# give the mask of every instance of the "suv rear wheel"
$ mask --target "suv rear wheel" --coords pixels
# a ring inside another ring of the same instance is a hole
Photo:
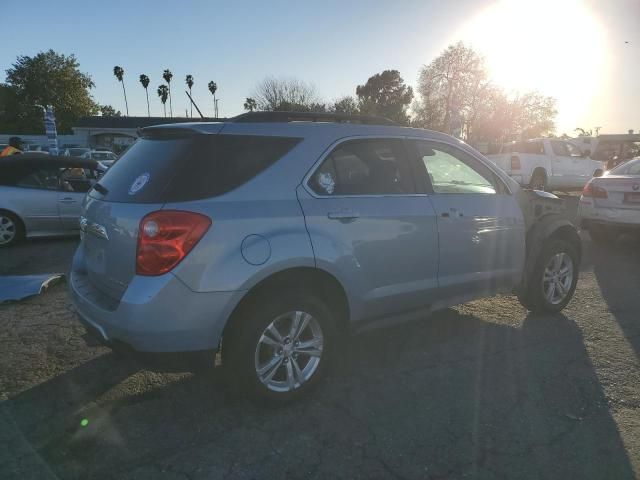
[[[579,260],[576,249],[568,242],[558,239],[552,239],[543,249],[539,256],[527,283],[528,287],[526,291],[519,294],[518,298],[523,306],[534,313],[553,313],[561,311],[569,302],[573,296],[577,285]]]
[[[229,382],[247,392],[276,401],[287,401],[299,396],[310,390],[322,378],[334,349],[335,341],[334,319],[330,310],[323,301],[305,292],[283,292],[278,289],[251,301],[251,306],[243,309],[234,319],[229,331],[223,340],[223,363]]]

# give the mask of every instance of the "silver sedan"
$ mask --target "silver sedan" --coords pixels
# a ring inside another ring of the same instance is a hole
[[[86,193],[97,180],[97,161],[78,158],[31,154],[22,154],[0,159],[0,247],[6,247],[14,244],[27,237],[72,235],[79,233],[79,220],[81,203]]]
[[[593,178],[584,188],[579,204],[579,219],[583,228],[587,230],[594,241],[604,243],[610,243],[616,240],[618,235],[624,233],[636,234],[640,237],[640,156],[633,159],[614,168],[601,177]]]

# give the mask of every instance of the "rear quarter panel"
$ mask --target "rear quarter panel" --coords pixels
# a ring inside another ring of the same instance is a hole
[[[194,202],[164,205],[166,209],[182,209],[203,213],[213,220],[209,230],[192,251],[173,271],[192,290],[200,292],[247,290],[274,273],[294,267],[315,267],[313,252],[298,201],[294,198],[267,202],[250,200],[241,200]],[[242,247],[245,240],[257,242],[259,246],[257,256],[253,256]]]

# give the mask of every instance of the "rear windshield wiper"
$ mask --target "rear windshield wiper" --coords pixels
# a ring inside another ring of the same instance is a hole
[[[108,193],[108,189],[100,184],[99,183],[95,183],[92,188],[103,195],[107,195]]]

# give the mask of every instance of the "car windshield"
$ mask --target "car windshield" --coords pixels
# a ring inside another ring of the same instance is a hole
[[[636,158],[625,163],[619,165],[609,171],[609,175],[640,175],[640,158]]]

